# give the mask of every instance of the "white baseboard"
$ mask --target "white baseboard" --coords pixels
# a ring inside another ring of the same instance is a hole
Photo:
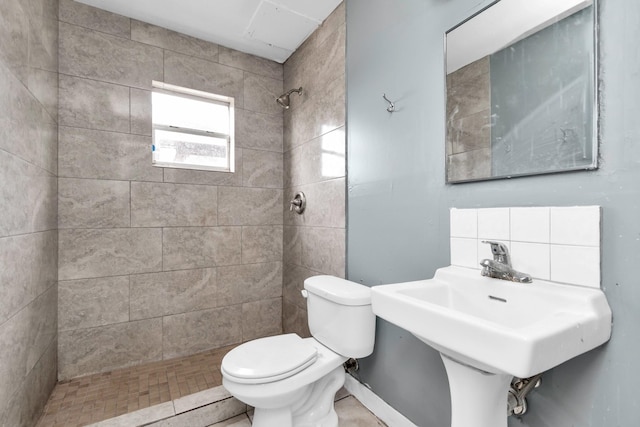
[[[359,382],[351,375],[347,374],[344,386],[353,396],[376,416],[390,427],[418,427],[379,397],[368,388]]]

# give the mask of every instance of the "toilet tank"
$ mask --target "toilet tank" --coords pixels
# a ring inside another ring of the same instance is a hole
[[[376,318],[371,309],[370,287],[333,276],[323,275],[308,278],[304,283],[307,301],[308,323],[312,336],[321,343],[335,352],[343,356],[353,358],[364,357],[372,354],[375,338],[375,324]]]

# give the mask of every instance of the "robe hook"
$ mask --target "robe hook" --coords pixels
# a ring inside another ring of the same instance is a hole
[[[395,107],[394,103],[387,98],[385,93],[383,93],[383,99],[389,103],[389,105],[386,110],[391,113],[395,111]]]

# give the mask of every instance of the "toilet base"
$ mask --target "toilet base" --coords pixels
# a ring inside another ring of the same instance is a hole
[[[336,392],[343,386],[345,379],[345,373],[343,367],[339,366],[324,377],[298,391],[296,399],[283,408],[260,408],[256,406],[252,426],[255,427],[338,427],[338,417],[334,407],[334,400]]]

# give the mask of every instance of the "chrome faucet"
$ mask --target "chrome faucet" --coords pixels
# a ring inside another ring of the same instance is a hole
[[[507,246],[503,243],[492,241],[483,241],[481,242],[491,245],[491,251],[493,255],[493,260],[487,259],[482,260],[480,264],[483,268],[480,275],[499,279],[522,283],[531,283],[532,279],[530,275],[517,271],[512,268],[510,255]]]

